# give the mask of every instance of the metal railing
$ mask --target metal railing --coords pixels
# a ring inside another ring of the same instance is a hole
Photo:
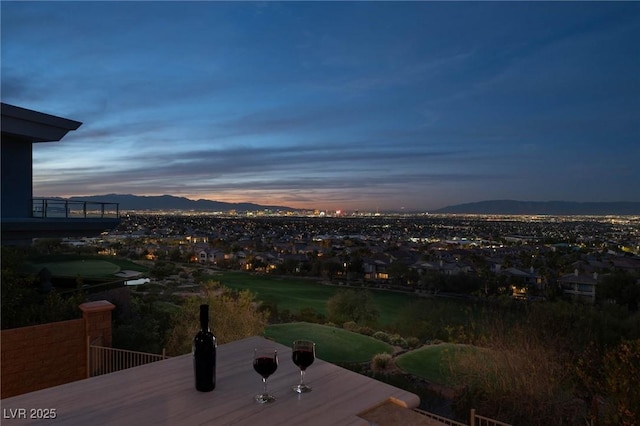
[[[460,422],[432,413],[423,410],[417,409],[413,410],[428,418],[442,425],[451,426],[512,426],[512,425],[493,419],[476,414],[475,409],[471,409],[470,414],[470,424],[468,425],[465,423]]]
[[[167,359],[164,348],[162,354],[154,354],[114,348],[94,345],[88,345],[87,377],[92,377],[110,373],[166,359]]]
[[[493,419],[487,417],[481,416],[475,413],[475,409],[471,409],[470,420],[471,418],[470,426],[511,426],[510,424]]]
[[[94,202],[86,201],[76,201],[60,199],[42,198],[32,198],[32,217],[37,218],[78,218],[82,219],[93,218],[119,218],[119,203]]]
[[[464,423],[459,422],[439,415],[422,410],[418,409],[413,409],[418,413],[432,420],[434,420],[440,424],[450,426],[469,426]]]

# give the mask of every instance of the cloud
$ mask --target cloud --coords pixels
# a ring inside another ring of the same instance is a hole
[[[147,194],[181,194],[251,201],[253,196],[299,202],[377,204],[434,204],[500,194],[545,199],[545,194],[567,194],[587,180],[595,197],[638,193],[632,161],[638,151],[640,100],[640,67],[634,42],[640,35],[637,4],[609,3],[271,3],[148,2],[64,3],[2,2],[2,101],[84,122],[81,127],[56,144],[39,144],[34,150],[34,190],[44,195],[120,192]],[[591,170],[601,181],[587,173],[567,173],[573,170]]]

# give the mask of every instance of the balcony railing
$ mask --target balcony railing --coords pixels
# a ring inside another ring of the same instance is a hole
[[[511,426],[510,424],[493,419],[476,414],[475,409],[471,409],[470,420],[470,426]]]
[[[162,360],[167,359],[164,348],[162,354],[155,354],[93,345],[88,345],[88,354],[87,377],[92,377],[110,373]]]
[[[34,198],[32,202],[32,217],[37,218],[65,218],[76,219],[98,218],[102,219],[109,218],[119,219],[119,203],[113,203],[82,201],[75,201],[59,199],[39,198]]]
[[[446,426],[469,426],[465,423],[459,422],[442,416],[419,409],[415,409],[413,410],[432,420],[430,424],[434,424]]]
[[[469,426],[511,426],[510,424],[476,414],[476,409],[470,409],[470,421]],[[432,420],[433,422],[427,424],[436,424],[444,426],[467,426],[467,423],[460,422],[432,413],[419,409],[415,409],[413,410]]]

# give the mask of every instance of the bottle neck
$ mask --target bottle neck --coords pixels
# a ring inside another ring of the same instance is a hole
[[[201,305],[200,310],[200,322],[201,330],[204,331],[209,331],[209,306],[207,305]]]

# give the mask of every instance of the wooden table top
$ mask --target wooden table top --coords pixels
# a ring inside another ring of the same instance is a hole
[[[186,355],[5,399],[1,401],[2,425],[43,424],[56,424],[90,426],[95,425],[349,425],[369,425],[370,421],[358,416],[390,399],[399,405],[414,408],[420,404],[416,395],[318,359],[307,369],[305,383],[313,387],[313,392],[299,395],[290,389],[299,382],[300,372],[291,359],[292,349],[260,337],[252,337],[218,346],[216,390],[204,394],[195,390],[191,354]],[[268,390],[278,398],[275,402],[268,404],[257,404],[253,397],[262,391],[261,377],[254,371],[252,365],[254,348],[264,346],[274,347],[278,350],[279,362],[278,370],[268,379]],[[47,414],[56,418],[36,419]]]

